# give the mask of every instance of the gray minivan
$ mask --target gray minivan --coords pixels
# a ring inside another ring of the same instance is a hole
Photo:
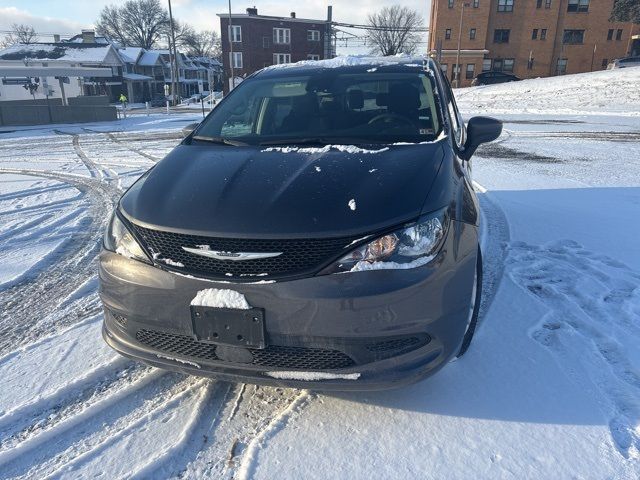
[[[433,60],[402,58],[368,59],[348,58],[270,67],[251,75],[230,93],[171,153],[147,172],[122,196],[106,231],[99,266],[100,294],[105,310],[103,334],[108,344],[124,355],[158,367],[233,381],[318,389],[382,389],[413,382],[432,374],[468,349],[476,325],[482,285],[482,260],[479,245],[479,206],[471,181],[471,156],[479,144],[498,138],[502,127],[498,120],[477,116],[464,125],[447,80]]]

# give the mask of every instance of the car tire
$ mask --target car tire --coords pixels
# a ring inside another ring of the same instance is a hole
[[[470,345],[476,329],[479,313],[482,295],[482,256],[480,247],[478,246],[475,277],[475,286],[473,294],[473,306],[470,310],[470,317],[460,350],[456,357],[459,358],[465,354]]]

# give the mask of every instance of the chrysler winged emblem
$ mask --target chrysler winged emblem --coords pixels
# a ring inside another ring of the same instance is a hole
[[[214,258],[218,260],[222,260],[241,261],[261,259],[270,258],[282,255],[283,252],[237,252],[219,251],[211,250],[208,245],[199,245],[195,248],[182,246],[182,249],[190,253],[210,258]]]

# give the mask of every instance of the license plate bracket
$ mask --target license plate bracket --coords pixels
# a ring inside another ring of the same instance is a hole
[[[190,305],[193,334],[197,340],[209,343],[239,347],[262,349],[266,348],[264,314],[264,309],[259,308],[241,309],[220,308]]]

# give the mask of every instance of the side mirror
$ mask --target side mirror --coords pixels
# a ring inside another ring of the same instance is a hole
[[[188,125],[183,128],[182,131],[183,138],[184,138],[188,137],[198,126],[199,124],[200,123],[196,122]]]
[[[484,143],[490,142],[499,137],[502,131],[502,122],[494,118],[478,116],[470,119],[467,126],[467,137],[463,152],[461,153],[460,157],[465,160],[469,160],[478,147]]]

